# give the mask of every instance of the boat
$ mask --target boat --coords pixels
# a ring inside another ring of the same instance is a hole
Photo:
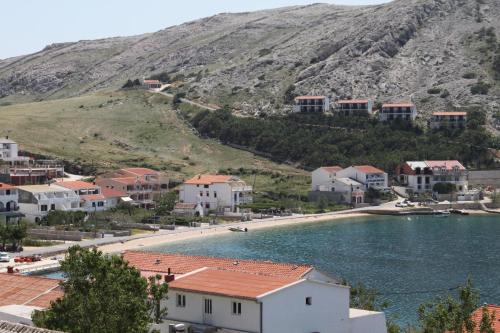
[[[448,211],[452,214],[465,215],[469,215],[469,212],[465,211],[466,210],[455,209],[451,209]]]
[[[235,232],[247,232],[248,230],[247,228],[239,227],[230,227],[229,230]]]
[[[449,217],[451,215],[450,211],[446,210],[435,210],[434,213],[437,217]]]

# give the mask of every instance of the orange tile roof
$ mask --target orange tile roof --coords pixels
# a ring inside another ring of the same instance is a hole
[[[144,80],[144,83],[147,84],[160,84],[160,81],[158,80]]]
[[[245,272],[211,269],[203,269],[203,270],[183,276],[169,283],[169,289],[216,295],[249,299],[255,299],[259,296],[299,281],[290,277],[282,277],[253,274]]]
[[[353,166],[355,169],[359,171],[367,174],[376,173],[384,173],[384,171],[372,166],[368,165],[364,165],[360,166]]]
[[[263,261],[245,260],[225,258],[219,258],[199,256],[191,256],[179,254],[171,254],[148,252],[128,251],[123,254],[124,259],[128,261],[130,265],[141,271],[167,273],[170,267],[172,274],[185,274],[205,267],[252,273],[256,274],[287,277],[296,279],[300,279],[314,268],[308,265],[300,265]]]
[[[428,167],[433,168],[444,168],[447,170],[451,170],[455,167],[458,167],[459,170],[465,170],[465,167],[457,160],[451,160],[435,161],[431,161],[425,160],[427,161],[423,161],[427,164]]]
[[[55,300],[63,295],[62,291],[59,287],[59,280],[41,277],[17,275],[13,274],[0,273],[0,306],[11,305],[23,305],[34,306],[42,308],[46,308],[50,305],[50,301]]]
[[[466,116],[467,114],[467,112],[434,112],[433,115],[436,116]]]
[[[59,181],[61,182],[56,182],[55,185],[63,187],[69,189],[73,190],[88,189],[97,189],[100,187],[92,183],[81,181]]]
[[[334,173],[342,170],[342,167],[338,166],[325,166],[327,167],[322,167],[320,168],[330,173]]]
[[[355,104],[359,103],[364,104],[362,103],[367,103],[370,101],[366,99],[354,99],[352,100],[340,100],[336,102],[339,104]]]
[[[125,169],[120,169],[126,172],[134,174],[138,176],[153,175],[158,175],[161,173],[159,172],[151,169],[145,168],[123,168]]]
[[[299,96],[294,98],[296,99],[294,100],[311,100],[309,99],[315,100],[324,99],[327,97],[325,96]]]
[[[500,306],[498,305],[485,305],[486,311],[490,314],[495,313],[495,319],[492,324],[493,332],[498,333],[500,333]],[[472,315],[472,318],[476,324],[476,329],[475,327],[474,333],[480,333],[480,329],[479,325],[480,325],[483,313],[483,307],[480,307],[480,308],[474,311]]]
[[[391,107],[412,107],[416,106],[412,103],[387,103],[382,105],[382,108]]]
[[[137,183],[141,183],[140,179],[139,179],[136,177],[120,177],[118,178],[109,178],[112,180],[116,182],[128,185],[133,185]]]
[[[214,183],[224,183],[228,182],[235,177],[227,175],[215,175],[206,174],[202,175],[198,175],[184,182],[187,184],[209,185],[210,185]]]
[[[126,193],[118,190],[104,187],[100,189],[102,190],[101,191],[102,195],[108,198],[124,197],[128,196]]]
[[[9,184],[4,183],[0,183],[0,189],[4,190],[7,189],[14,189],[17,187]]]
[[[100,194],[93,194],[89,195],[81,195],[80,198],[84,201],[93,201],[100,200],[104,200],[107,198],[104,195]]]

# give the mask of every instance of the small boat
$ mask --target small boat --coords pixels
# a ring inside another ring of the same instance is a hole
[[[247,228],[239,227],[230,227],[229,230],[235,232],[247,232],[248,230]]]
[[[466,210],[455,209],[451,209],[448,211],[452,214],[465,215],[469,215],[469,212],[465,211]]]
[[[435,212],[434,210],[434,215],[438,217],[449,217],[451,215],[450,211],[446,210],[436,210]]]

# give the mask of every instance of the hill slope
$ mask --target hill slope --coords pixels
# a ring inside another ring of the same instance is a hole
[[[164,71],[185,77],[186,84],[183,88],[190,97],[218,104],[229,103],[235,108],[249,113],[282,111],[285,92],[292,83],[295,87],[295,93],[313,93],[341,97],[375,97],[383,100],[408,100],[411,96],[422,111],[444,110],[471,104],[480,104],[492,111],[500,105],[500,92],[492,71],[492,62],[498,41],[479,36],[482,28],[500,34],[500,2],[496,0],[396,0],[388,4],[375,6],[353,7],[318,4],[236,14],[222,14],[173,27],[150,34],[131,37],[105,39],[51,45],[36,54],[0,61],[0,102],[69,97],[105,88],[120,87],[126,79],[146,76]],[[493,86],[487,95],[471,95],[470,86],[479,81],[486,81]],[[438,94],[429,94],[428,90],[437,87]]]

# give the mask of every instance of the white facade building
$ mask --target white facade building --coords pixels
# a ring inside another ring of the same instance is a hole
[[[323,113],[330,110],[330,102],[328,97],[324,96],[297,96],[294,101],[295,103],[293,107],[293,112],[308,113]]]
[[[8,184],[0,183],[0,212],[7,212],[14,211],[18,210],[18,199],[19,201],[18,191],[16,187]]]
[[[467,112],[434,112],[429,122],[429,127],[434,130],[445,129],[452,129],[450,130],[459,129],[465,129],[467,122]]]
[[[252,186],[247,186],[244,181],[235,176],[221,175],[207,175],[198,175],[183,183],[179,192],[179,198],[181,203],[199,203],[203,208],[205,214],[212,210],[231,212],[237,212],[239,205],[248,204],[252,202]]]
[[[27,157],[18,156],[18,144],[14,141],[7,138],[0,138],[0,160],[7,161],[7,162],[26,161],[30,159]]]
[[[374,188],[375,189],[384,189],[388,187],[388,174],[382,170],[368,165],[364,165],[362,166],[352,166],[337,172],[337,176],[341,178],[349,178],[355,180],[360,183],[364,185],[364,189]]]
[[[80,210],[90,213],[104,211],[108,209],[113,207],[107,199],[101,192],[101,188],[95,184],[82,181],[63,181],[61,182],[57,182],[56,185],[62,187],[69,189],[79,196],[80,200],[80,204],[79,206]]]
[[[432,192],[435,184],[440,183],[450,183],[455,185],[459,195],[467,193],[469,189],[468,182],[468,173],[464,166],[459,161],[453,160],[449,160],[447,161],[409,161],[398,168],[397,172],[400,183],[408,188],[414,193],[419,193]]]
[[[328,333],[386,333],[385,317],[383,313],[349,309],[349,287],[306,278],[298,280],[284,277],[249,273],[248,272],[203,268],[179,277],[169,283],[169,299],[165,302],[168,309],[167,320],[171,322],[184,323],[190,326],[217,327],[219,332],[272,333],[282,332],[293,333],[315,332]]]
[[[417,115],[417,111],[416,106],[412,103],[398,103],[394,104],[383,104],[381,109],[379,113],[379,121],[392,121],[398,119],[407,121],[411,121],[415,120]]]
[[[339,166],[330,166],[328,167],[321,167],[313,171],[311,175],[312,177],[312,191],[331,191],[328,188],[330,183],[336,178],[336,173],[343,169]]]
[[[373,101],[366,99],[358,99],[356,100],[341,100],[337,101],[336,112],[341,115],[345,116],[366,115],[373,115]]]
[[[37,222],[47,215],[49,211],[55,210],[66,211],[75,211],[80,210],[80,197],[73,191],[66,188],[55,185],[30,185],[26,186],[19,186],[19,202],[20,212],[24,214],[28,220]]]

